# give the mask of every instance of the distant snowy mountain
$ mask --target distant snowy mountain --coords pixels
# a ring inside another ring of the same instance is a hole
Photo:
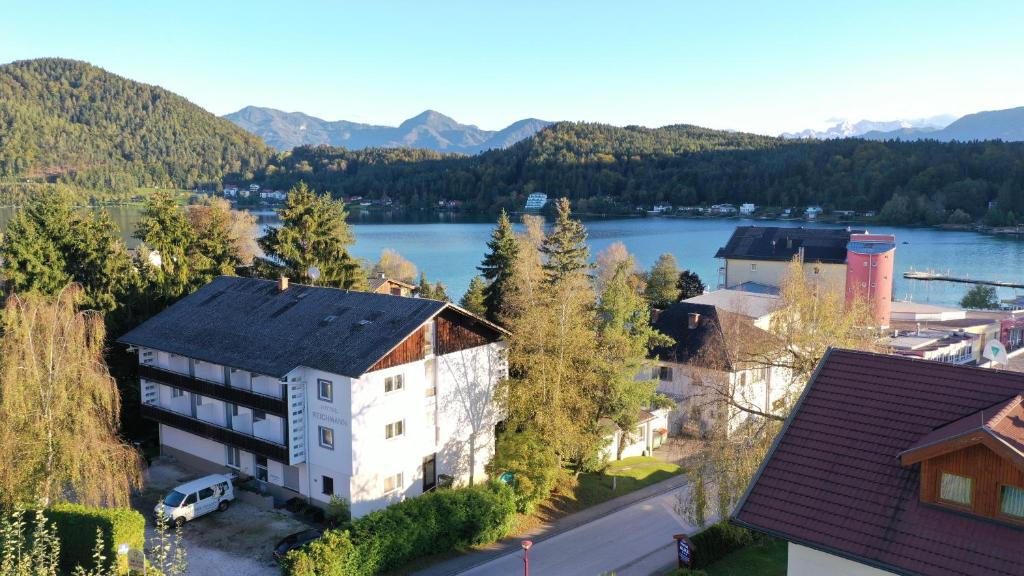
[[[373,147],[400,147],[423,148],[446,152],[475,153],[490,149],[505,148],[532,135],[546,126],[549,122],[531,118],[518,121],[501,130],[495,131],[484,130],[472,125],[465,125],[435,111],[429,110],[405,121],[396,127],[374,125],[344,121],[327,121],[298,112],[289,113],[273,109],[250,106],[224,117],[249,132],[261,137],[277,150],[289,150],[297,146],[326,144],[354,149]]]
[[[785,138],[831,139],[840,138],[859,137],[869,133],[881,133],[912,130],[930,131],[943,128],[955,120],[955,116],[947,115],[940,115],[925,118],[882,121],[861,120],[856,122],[844,120],[822,131],[807,129],[797,132],[785,132],[779,136]]]

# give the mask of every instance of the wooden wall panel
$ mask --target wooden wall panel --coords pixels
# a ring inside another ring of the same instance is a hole
[[[387,368],[415,361],[422,360],[425,356],[424,350],[426,325],[412,334],[396,347],[388,354],[372,366],[368,371],[373,371]]]
[[[444,313],[436,318],[436,333],[435,351],[438,356],[474,347],[481,346],[500,339],[500,334],[489,326],[457,313]]]
[[[977,445],[943,455],[921,462],[921,499],[925,502],[945,504],[938,499],[942,472],[950,473],[973,478],[974,491],[972,501],[972,512],[979,515],[1005,520],[1009,520],[999,515],[1001,485],[1010,485],[1024,488],[1024,472],[983,445]]]

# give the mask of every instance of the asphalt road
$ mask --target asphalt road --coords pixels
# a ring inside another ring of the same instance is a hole
[[[618,576],[644,576],[663,573],[674,566],[673,534],[694,532],[695,528],[676,514],[675,509],[679,492],[688,488],[684,486],[670,492],[642,500],[612,513],[537,543],[531,548],[529,555],[531,576],[593,576],[613,572]],[[522,551],[504,555],[460,573],[468,576],[518,575],[523,573]]]

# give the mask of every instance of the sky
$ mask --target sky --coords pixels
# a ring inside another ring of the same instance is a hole
[[[418,0],[247,2],[208,0],[109,2],[5,0],[0,19],[0,62],[48,56],[84,60],[118,74],[172,90],[220,116],[250,104],[306,113],[323,118],[393,125],[431,108],[463,122],[494,130],[525,117],[657,126],[682,123],[771,134],[824,126],[838,118],[888,120],[1024,106],[1024,1],[1005,1],[704,1],[442,1]]]

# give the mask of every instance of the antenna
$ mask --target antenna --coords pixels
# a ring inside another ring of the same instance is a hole
[[[320,278],[321,274],[320,270],[315,266],[310,266],[307,270],[307,275],[314,283]]]

